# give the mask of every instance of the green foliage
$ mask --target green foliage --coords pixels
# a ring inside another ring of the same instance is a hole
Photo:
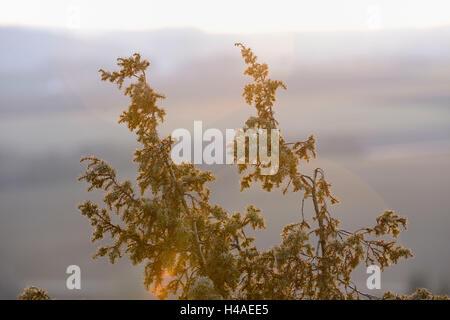
[[[26,288],[25,288],[23,292],[19,295],[18,299],[21,300],[50,300],[50,298],[48,295],[46,290],[38,288],[34,286],[30,286]]]
[[[141,148],[135,151],[134,160],[139,167],[136,181],[139,191],[135,191],[130,181],[118,181],[115,172],[108,163],[95,157],[85,157],[81,161],[87,163],[86,173],[79,179],[88,183],[90,189],[104,190],[104,208],[88,200],[79,206],[81,213],[89,219],[94,229],[92,240],[96,241],[108,234],[112,239],[111,245],[99,247],[95,257],[108,256],[112,264],[124,254],[128,254],[133,264],[145,263],[144,284],[162,299],[172,294],[184,299],[352,299],[371,296],[361,293],[351,280],[351,273],[360,264],[377,264],[383,269],[403,258],[413,257],[411,251],[398,244],[396,239],[402,228],[406,229],[406,219],[398,216],[392,211],[386,211],[377,218],[375,226],[351,232],[339,228],[339,220],[331,216],[328,207],[339,202],[333,195],[322,168],[317,168],[309,175],[300,172],[301,162],[307,162],[316,157],[314,135],[297,142],[287,142],[280,135],[280,165],[276,175],[261,175],[262,164],[238,166],[239,172],[249,171],[241,177],[241,189],[250,188],[254,182],[260,182],[265,191],[281,188],[283,193],[290,192],[298,193],[302,204],[299,222],[286,226],[281,235],[281,243],[268,250],[259,250],[254,244],[254,239],[247,236],[247,229],[259,230],[265,227],[261,211],[250,204],[244,213],[230,213],[219,206],[210,203],[210,192],[206,185],[215,179],[210,172],[197,170],[192,164],[176,164],[171,161],[170,152],[173,142],[170,136],[160,137],[157,127],[164,121],[165,111],[156,104],[165,97],[154,91],[147,82],[146,73],[149,63],[141,58],[139,54],[134,54],[131,58],[118,58],[119,71],[111,72],[100,70],[102,80],[117,84],[132,101],[120,117],[120,122],[136,133]],[[276,93],[279,88],[288,89],[283,82],[268,78],[268,64],[261,64],[250,49],[241,44],[237,44],[248,68],[243,72],[254,80],[244,87],[243,98],[257,113],[245,122],[245,128],[261,129],[278,128],[273,109],[276,101]],[[313,205],[312,219],[304,218],[304,201],[311,201]],[[384,298],[395,297],[387,293]]]

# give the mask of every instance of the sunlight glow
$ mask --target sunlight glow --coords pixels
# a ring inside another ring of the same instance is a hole
[[[44,0],[40,1],[24,0],[3,0],[0,5],[0,25],[12,25],[41,27],[79,29],[84,31],[97,30],[140,30],[181,27],[197,28],[208,32],[235,33],[298,31],[331,31],[406,28],[423,28],[450,25],[450,0],[431,0],[427,1],[413,0],[340,0],[291,1],[281,0],[273,1],[261,0],[240,1],[236,0],[218,1],[199,0],[187,1],[158,1],[140,0],[116,1],[99,0],[95,1],[79,0]]]

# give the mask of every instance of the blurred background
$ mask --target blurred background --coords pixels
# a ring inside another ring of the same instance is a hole
[[[269,64],[272,78],[283,80],[289,89],[279,93],[275,111],[286,140],[304,139],[311,134],[316,135],[319,157],[311,165],[323,167],[341,203],[333,208],[332,213],[342,220],[344,228],[352,230],[375,223],[375,218],[386,209],[393,209],[409,219],[409,229],[400,236],[400,242],[413,250],[415,257],[386,270],[381,279],[382,290],[408,293],[419,287],[428,287],[435,293],[450,293],[450,199],[450,4],[445,1],[250,1],[243,3],[236,1],[20,1],[4,0],[0,7],[0,299],[15,299],[24,287],[31,285],[46,288],[51,296],[59,299],[124,298],[152,299],[152,294],[145,291],[142,281],[142,266],[134,266],[125,258],[111,266],[106,259],[91,260],[97,245],[90,242],[91,226],[77,211],[77,205],[85,199],[101,200],[101,194],[88,194],[85,186],[76,179],[84,171],[78,160],[83,155],[96,155],[110,162],[123,179],[136,177],[131,155],[136,147],[135,136],[116,120],[129,101],[114,86],[100,81],[98,69],[114,70],[116,57],[125,57],[137,52],[150,61],[149,83],[168,98],[161,104],[168,112],[162,135],[180,127],[193,130],[193,120],[203,120],[204,126],[222,129],[240,127],[253,111],[241,98],[242,88],[249,79],[242,75],[244,64],[234,43],[242,42],[251,47],[261,60]],[[265,249],[278,242],[283,225],[299,220],[299,195],[282,195],[277,191],[268,194],[256,188],[240,193],[237,168],[225,165],[203,167],[213,171],[218,180],[211,186],[214,201],[230,210],[243,210],[250,202],[263,209],[267,229],[257,234],[257,244]],[[81,266],[81,290],[66,290],[66,267],[72,264]],[[360,268],[354,274],[360,289],[365,292],[365,268]]]

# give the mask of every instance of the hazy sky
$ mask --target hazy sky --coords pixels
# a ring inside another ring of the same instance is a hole
[[[194,27],[209,32],[257,32],[355,30],[403,28],[421,28],[450,25],[450,0],[388,0],[384,1],[370,0],[317,0],[311,1],[261,0],[253,1],[231,0],[222,1],[200,0],[185,1],[181,0],[166,1],[136,0],[119,1],[105,0],[43,0],[39,1],[27,0],[3,0],[0,4],[0,25],[20,25],[24,26],[68,28],[82,31],[120,29],[125,30],[154,29],[168,27]]]

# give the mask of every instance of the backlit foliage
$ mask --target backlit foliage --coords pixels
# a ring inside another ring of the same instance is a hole
[[[210,202],[210,192],[206,185],[215,179],[210,172],[197,170],[192,164],[176,164],[171,160],[170,153],[173,142],[170,136],[161,137],[157,127],[164,121],[165,111],[157,104],[165,97],[153,90],[147,82],[146,71],[150,64],[135,53],[131,58],[118,58],[119,71],[111,72],[100,70],[102,80],[117,84],[132,101],[120,117],[119,123],[124,123],[135,133],[141,146],[134,154],[134,161],[138,164],[137,191],[130,181],[119,181],[115,172],[107,162],[92,156],[83,158],[88,167],[79,180],[87,182],[90,190],[97,189],[104,191],[103,207],[87,200],[79,206],[81,213],[88,218],[94,229],[92,240],[97,241],[107,236],[112,239],[109,245],[99,247],[95,257],[108,256],[112,264],[124,254],[129,255],[132,264],[145,264],[144,284],[162,299],[171,294],[183,299],[352,299],[371,296],[362,294],[351,281],[351,273],[360,264],[377,264],[383,269],[403,258],[413,257],[411,251],[398,244],[396,239],[402,229],[406,229],[406,219],[398,216],[392,211],[386,211],[377,218],[374,226],[362,228],[353,233],[339,228],[340,221],[330,214],[330,206],[339,202],[333,195],[323,169],[317,168],[309,175],[300,171],[302,162],[308,162],[316,157],[315,139],[312,135],[303,141],[288,142],[280,135],[280,165],[276,175],[261,175],[261,165],[239,165],[239,173],[244,174],[241,179],[241,189],[249,188],[258,181],[267,192],[279,187],[284,192],[298,193],[301,205],[298,222],[284,227],[279,244],[268,250],[260,250],[254,244],[254,239],[247,235],[249,228],[254,230],[266,228],[260,210],[250,205],[242,212],[231,213]],[[263,129],[279,127],[274,115],[277,89],[288,89],[283,82],[268,78],[268,64],[261,64],[250,49],[241,44],[236,44],[240,49],[247,67],[244,73],[253,79],[244,87],[243,98],[257,113],[245,122],[245,128]],[[304,213],[304,201],[311,201],[313,208],[312,216]],[[384,298],[397,297],[387,293]]]
[[[38,288],[34,286],[30,286],[26,288],[25,288],[23,292],[19,295],[18,299],[21,300],[50,300],[50,298],[48,295],[46,290]]]
[[[413,293],[409,295],[398,295],[388,291],[383,294],[382,299],[389,300],[448,300],[448,296],[440,296],[432,295],[430,291],[426,289],[422,288],[419,288]]]

